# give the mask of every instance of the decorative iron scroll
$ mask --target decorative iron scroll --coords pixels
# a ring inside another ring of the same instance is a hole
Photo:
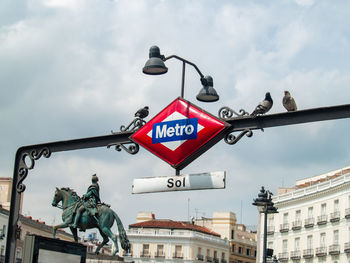
[[[226,120],[232,118],[233,114],[234,114],[238,117],[245,116],[249,115],[249,113],[243,109],[240,109],[239,112],[241,113],[238,113],[234,110],[226,106],[225,106],[221,108],[220,109],[218,113],[218,114],[220,118]]]
[[[245,134],[248,137],[252,137],[253,133],[251,129],[245,129],[237,136],[233,135],[233,132],[229,133],[230,134],[225,135],[224,139],[226,143],[231,145],[236,144]]]
[[[135,131],[141,128],[146,122],[146,121],[140,118],[136,118],[127,126],[122,125],[120,128],[121,133],[122,132],[131,131]],[[116,132],[111,131],[112,134],[116,134]]]
[[[29,170],[33,169],[35,165],[35,161],[39,159],[43,156],[47,158],[51,157],[51,153],[49,148],[46,147],[39,150],[35,149],[34,149],[28,152],[23,152],[21,156],[21,159],[19,163],[18,172],[18,179],[16,187],[17,193],[21,193],[25,191],[26,187],[23,183],[23,182],[26,178],[28,174],[28,170]],[[30,160],[30,164],[26,164],[26,160]]]
[[[138,153],[139,149],[139,145],[133,142],[128,142],[130,143],[112,143],[107,145],[107,148],[109,148],[113,146],[115,146],[115,150],[119,152],[123,149],[124,150],[130,154],[134,155],[134,154]],[[131,144],[127,147],[125,145],[127,144]]]

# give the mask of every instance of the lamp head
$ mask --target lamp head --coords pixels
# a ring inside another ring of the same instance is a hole
[[[200,91],[197,96],[196,95],[197,100],[204,102],[214,102],[219,100],[219,96],[216,91],[213,87],[213,78],[210,76],[206,76],[202,78],[201,79],[201,84],[202,82],[203,87]]]
[[[152,46],[149,51],[149,58],[143,68],[143,73],[151,75],[158,75],[166,73],[168,70],[163,61],[164,57],[164,56],[160,54],[160,50],[158,46]]]

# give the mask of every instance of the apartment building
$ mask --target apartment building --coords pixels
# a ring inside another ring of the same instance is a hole
[[[256,263],[256,234],[251,231],[247,231],[245,224],[236,224],[236,215],[231,212],[214,212],[212,218],[203,218],[195,220],[195,224],[206,227],[220,234],[221,238],[228,239],[230,246],[229,263]]]
[[[341,169],[317,176],[312,177],[297,181],[295,187],[280,189],[278,195],[272,199],[279,212],[278,214],[269,214],[267,222],[267,247],[273,249],[275,254],[278,258],[279,262],[318,263],[326,262],[337,263],[350,262],[350,167],[346,167]],[[260,216],[258,231],[258,258],[262,260],[263,226],[263,215]]]
[[[197,225],[193,223],[169,220],[157,220],[152,213],[142,212],[137,215],[137,223],[129,225],[129,229],[127,234],[132,246],[131,251],[131,255],[126,255],[125,261],[134,261],[135,263],[146,262],[152,263],[159,262],[184,262],[188,263],[193,262],[199,263],[202,262],[227,263],[229,254],[229,244],[227,240],[221,239],[219,234],[205,227]]]

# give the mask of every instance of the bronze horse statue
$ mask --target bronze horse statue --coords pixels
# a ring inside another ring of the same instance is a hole
[[[92,217],[86,210],[82,215],[78,223],[78,227],[85,232],[85,229],[98,228],[99,231],[103,239],[102,243],[96,249],[95,253],[98,254],[100,250],[104,245],[108,243],[109,239],[112,239],[116,249],[112,255],[116,255],[119,251],[117,240],[117,236],[112,233],[111,228],[115,220],[117,224],[121,245],[124,250],[128,252],[130,249],[130,244],[123,226],[121,221],[118,216],[108,205],[103,204],[99,205],[97,217]],[[52,202],[52,206],[58,207],[58,205],[62,200],[62,207],[63,211],[62,216],[63,223],[53,227],[53,238],[55,238],[57,229],[60,229],[69,227],[73,235],[75,242],[78,242],[77,228],[74,228],[71,226],[77,205],[81,204],[81,199],[72,189],[68,188],[62,188],[60,189],[56,187],[55,195]]]

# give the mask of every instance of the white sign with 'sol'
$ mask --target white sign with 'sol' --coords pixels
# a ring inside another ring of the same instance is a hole
[[[226,171],[220,171],[216,172],[193,174],[185,174],[177,176],[157,177],[142,178],[138,179],[134,179],[132,189],[133,194],[173,191],[199,190],[208,189],[221,189],[225,188],[225,183]]]

